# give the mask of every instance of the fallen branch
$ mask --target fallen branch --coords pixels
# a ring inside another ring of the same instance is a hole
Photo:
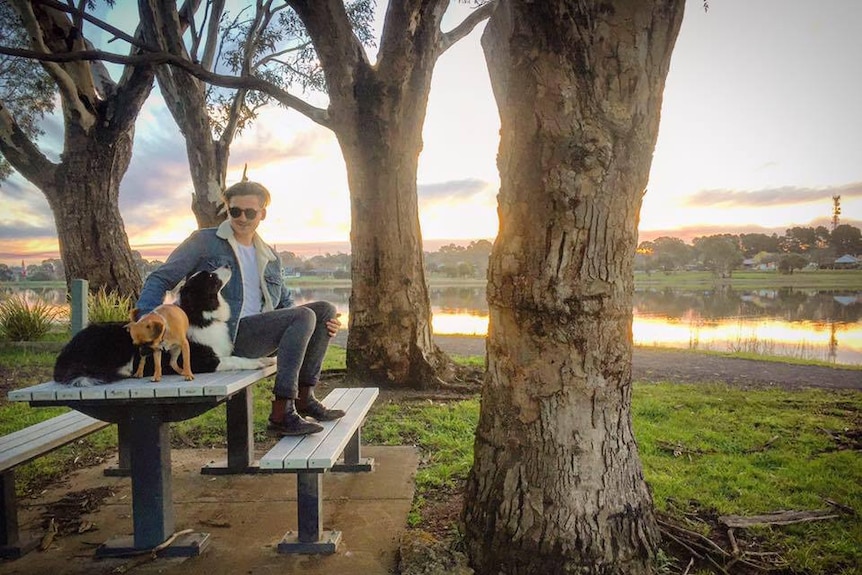
[[[711,450],[707,451],[692,448],[687,448],[678,442],[675,444],[660,440],[655,443],[659,448],[672,453],[676,457],[683,455],[702,455],[715,452]]]
[[[827,498],[822,498],[824,502],[831,506],[836,508],[840,511],[852,516],[856,516],[857,514],[853,508],[835,501],[831,499]]]
[[[740,557],[740,550],[734,534],[734,531],[731,527],[727,532],[728,538],[731,544],[732,548],[732,553],[734,557]]]
[[[785,511],[753,516],[740,516],[736,515],[722,516],[718,517],[719,522],[730,528],[748,528],[758,526],[787,525],[806,522],[828,520],[840,517],[840,515],[829,509],[821,509],[810,511]]]
[[[744,452],[748,454],[762,452],[769,448],[772,444],[780,438],[780,435],[775,435],[759,447],[749,449]]]
[[[139,566],[152,561],[157,558],[159,552],[169,546],[179,537],[193,532],[193,529],[186,529],[174,533],[162,543],[150,549],[143,549],[130,552],[127,556],[134,556],[139,556],[115,568],[111,573],[126,573]]]

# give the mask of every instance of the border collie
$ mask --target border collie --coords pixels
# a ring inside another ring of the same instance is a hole
[[[231,277],[231,271],[225,266],[212,272],[201,271],[184,280],[178,287],[179,299],[176,303],[188,314],[190,326],[188,331],[192,372],[197,373],[245,369],[258,369],[276,363],[275,357],[246,358],[233,355],[233,344],[228,330],[229,306],[220,293]],[[125,322],[92,323],[75,335],[61,350],[55,362],[53,377],[55,381],[79,387],[111,383],[131,376],[140,360],[140,356],[129,335]],[[175,374],[168,363],[163,366],[165,373]],[[152,375],[152,370],[148,365],[144,375]]]

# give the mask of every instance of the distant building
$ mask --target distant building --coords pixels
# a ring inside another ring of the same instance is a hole
[[[859,259],[849,254],[845,254],[834,261],[835,268],[842,269],[855,268],[859,267],[860,263]]]

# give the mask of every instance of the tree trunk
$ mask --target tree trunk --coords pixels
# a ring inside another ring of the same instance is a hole
[[[419,146],[417,133],[388,139],[383,138],[385,120],[368,117],[363,120],[364,130],[356,135],[355,143],[340,138],[348,170],[348,178],[351,191],[351,245],[352,249],[350,315],[347,348],[347,369],[350,377],[357,380],[425,387],[437,385],[448,364],[448,359],[432,341],[430,302],[424,272],[424,260],[418,212],[416,181]],[[387,115],[399,116],[403,110],[397,107]]]
[[[490,261],[488,289],[489,312],[488,365],[475,444],[475,463],[468,478],[463,515],[468,553],[477,574],[647,574],[659,537],[631,426],[632,272],[640,207],[658,129],[662,93],[673,46],[683,16],[683,0],[631,0],[609,3],[567,1],[523,2],[502,2],[485,29],[483,44],[501,117],[499,231]]]
[[[330,124],[339,141],[346,162],[351,196],[352,287],[347,348],[347,369],[349,378],[379,384],[421,387],[436,386],[452,362],[432,343],[430,302],[426,282],[416,186],[418,158],[423,146],[421,136],[434,66],[442,50],[440,22],[448,4],[446,0],[407,0],[389,3],[376,67],[370,64],[352,32],[341,0],[297,0],[290,2],[306,26],[324,67],[330,99]]]
[[[106,141],[81,135],[70,140],[62,162],[57,166],[53,181],[40,185],[55,216],[61,258],[64,264],[67,285],[71,285],[71,279],[86,278],[93,290],[101,288],[127,295],[138,295],[143,281],[134,261],[118,205],[119,184],[128,167],[132,152],[133,128]]]

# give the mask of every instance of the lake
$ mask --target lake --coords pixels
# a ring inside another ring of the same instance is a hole
[[[636,290],[633,304],[633,336],[635,344],[715,351],[747,352],[818,360],[841,364],[862,364],[862,291],[788,288],[747,290],[662,288]],[[488,323],[488,312],[484,286],[464,287],[432,287],[430,291],[434,334],[486,335]],[[350,287],[292,287],[297,303],[323,299],[333,302],[343,315],[342,322],[346,325]],[[28,298],[40,298],[53,305],[64,306],[66,295],[65,289],[25,290]],[[5,287],[0,293],[0,298],[8,296],[11,290]]]

